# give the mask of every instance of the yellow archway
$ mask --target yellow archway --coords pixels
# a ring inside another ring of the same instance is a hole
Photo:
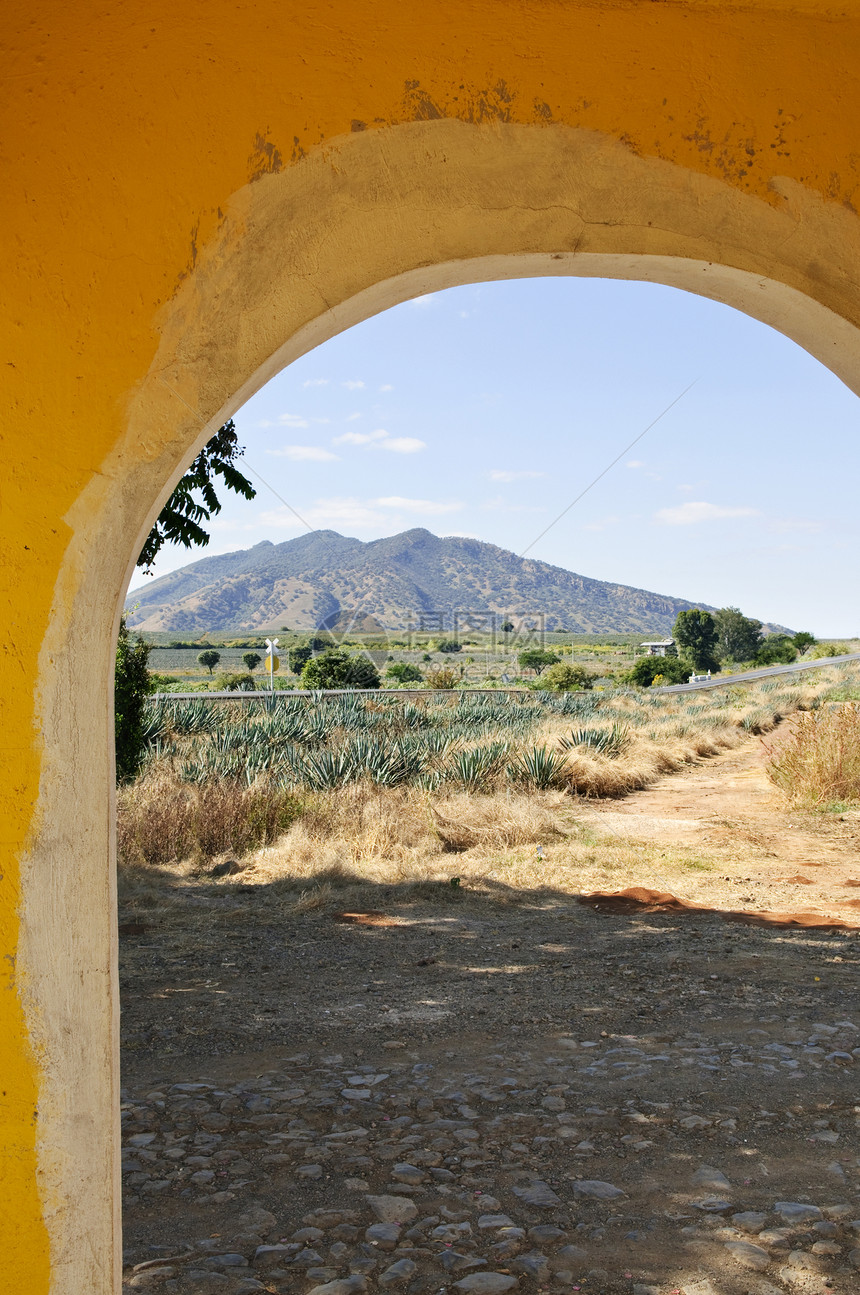
[[[116,985],[112,851],[110,670],[118,610],[142,536],[196,446],[275,371],[328,336],[408,296],[457,283],[543,273],[651,279],[712,296],[770,323],[800,342],[860,394],[860,167],[851,138],[860,98],[860,22],[824,0],[752,0],[740,5],[604,0],[531,5],[509,0],[430,6],[386,0],[287,11],[267,0],[246,9],[217,0],[194,22],[165,3],[133,0],[114,15],[49,3],[25,10],[4,45],[21,91],[20,118],[3,132],[13,143],[7,210],[16,255],[7,280],[9,431],[4,452],[4,699],[2,777],[6,817],[0,925],[8,974],[0,1004],[4,1049],[3,1131],[9,1187],[19,1211],[4,1252],[9,1283],[29,1292],[106,1295],[118,1289]]]

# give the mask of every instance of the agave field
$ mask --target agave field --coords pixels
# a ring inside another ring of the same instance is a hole
[[[709,693],[664,695],[625,689],[605,693],[429,696],[415,700],[393,694],[294,697],[284,692],[260,701],[153,699],[147,713],[147,754],[137,780],[119,792],[119,843],[121,860],[136,866],[246,854],[286,837],[313,839],[316,849],[336,836],[354,854],[360,837],[367,852],[408,857],[407,841],[432,833],[436,848],[453,848],[445,835],[453,803],[483,825],[462,839],[484,839],[494,826],[520,816],[519,839],[540,840],[533,814],[551,795],[555,805],[575,805],[577,798],[622,796],[676,770],[735,747],[751,735],[765,733],[795,711],[813,712],[860,694],[860,674],[855,667],[828,667],[800,681],[767,680],[756,686],[730,684]]]

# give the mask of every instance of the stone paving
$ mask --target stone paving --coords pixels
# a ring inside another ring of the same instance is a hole
[[[233,1295],[262,1291],[347,1295],[377,1286],[415,1292],[453,1290],[493,1295],[522,1284],[558,1291],[661,1291],[661,1257],[671,1253],[687,1295],[733,1290],[856,1290],[860,1281],[860,1160],[855,1139],[857,1116],[846,1080],[860,1056],[860,1031],[852,1021],[815,1022],[810,1030],[774,1022],[725,1039],[694,1031],[671,1035],[564,1037],[485,1050],[476,1069],[464,1069],[456,1049],[436,1050],[430,1061],[398,1039],[383,1040],[373,1063],[349,1064],[341,1054],[292,1053],[266,1072],[229,1085],[201,1076],[124,1096],[124,1168],[127,1219],[157,1219],[169,1201],[184,1206],[183,1226],[154,1246],[128,1245],[126,1288]],[[780,1143],[789,1138],[807,1149],[803,1166],[780,1166]],[[751,1101],[726,1101],[719,1088],[740,1074]],[[846,1089],[843,1100],[818,1103],[819,1075]],[[783,1198],[786,1181],[801,1189],[793,1201]],[[764,1158],[759,1144],[776,1139]]]
[[[145,919],[122,941],[125,1290],[224,1295],[349,1295],[389,1288],[408,1295],[595,1292],[602,1295],[845,1295],[860,1291],[860,1034],[855,933],[783,932],[728,926],[718,918],[630,918],[598,914],[561,896],[502,906],[467,897],[442,905],[377,894],[386,911],[367,924],[339,925],[336,913],[285,914],[260,889],[235,896],[227,920],[194,903]]]

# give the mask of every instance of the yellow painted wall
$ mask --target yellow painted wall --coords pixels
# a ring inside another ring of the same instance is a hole
[[[3,12],[0,54],[6,91],[0,130],[4,181],[0,217],[3,250],[0,586],[2,850],[0,896],[2,1083],[0,1087],[5,1189],[16,1203],[15,1217],[0,1209],[7,1289],[103,1295],[116,1282],[116,1238],[107,1222],[100,1234],[69,1197],[71,1128],[104,1143],[81,1182],[111,1181],[112,1112],[78,1111],[68,1068],[112,1065],[116,1025],[109,864],[109,711],[110,637],[137,533],[125,533],[89,637],[82,590],[98,588],[88,526],[119,501],[137,466],[156,463],[137,527],[210,419],[226,406],[236,374],[248,381],[285,341],[274,324],[246,342],[246,367],[213,364],[211,389],[196,379],[187,393],[202,415],[183,424],[172,396],[143,423],[130,415],[168,334],[179,337],[188,319],[205,339],[206,316],[193,300],[224,306],[223,262],[251,247],[264,278],[267,241],[252,242],[268,219],[300,243],[320,184],[335,211],[341,166],[364,167],[361,204],[369,269],[354,274],[358,289],[409,267],[374,242],[375,203],[410,210],[412,179],[433,170],[466,193],[487,156],[518,185],[534,158],[551,175],[550,141],[563,140],[571,168],[594,155],[590,194],[600,213],[600,166],[606,169],[606,207],[623,211],[628,197],[618,176],[643,173],[696,208],[711,240],[700,259],[755,274],[759,263],[748,249],[737,252],[731,219],[786,230],[785,284],[852,328],[860,325],[860,297],[852,271],[859,254],[860,10],[847,2],[762,0],[309,0],[305,3],[132,0],[110,6],[83,0],[9,0]],[[595,251],[672,257],[657,228],[618,246],[588,218]],[[77,1030],[84,1042],[57,1063],[50,1040]],[[93,941],[75,935],[87,894],[94,913]],[[181,345],[176,344],[170,383],[182,392]],[[302,290],[314,295],[314,257],[302,269]],[[75,682],[78,712],[65,700],[57,680]],[[427,265],[453,254],[428,238]],[[21,877],[40,891],[30,910]],[[239,291],[233,311],[239,331],[245,300]],[[75,899],[65,872],[84,878]]]

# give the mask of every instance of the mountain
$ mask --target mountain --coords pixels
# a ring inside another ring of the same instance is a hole
[[[488,618],[509,619],[517,626],[531,624],[574,632],[631,632],[663,636],[670,632],[678,612],[701,604],[593,579],[473,539],[455,536],[440,538],[421,528],[366,543],[325,529],[275,545],[265,540],[250,549],[205,558],[158,579],[128,597],[129,624],[141,630],[202,634],[252,630],[332,628],[364,630],[420,628],[452,631],[455,617],[460,628],[489,628]]]

